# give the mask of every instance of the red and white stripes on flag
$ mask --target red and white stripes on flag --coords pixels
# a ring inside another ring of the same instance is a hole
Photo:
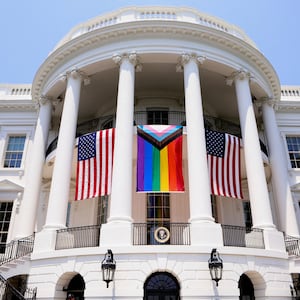
[[[87,134],[79,137],[78,148],[77,173],[76,180],[76,185],[75,200],[82,200],[106,195],[110,194],[111,190],[112,167],[113,163],[114,142],[115,130],[113,128]]]
[[[211,192],[213,195],[217,195],[236,198],[243,199],[241,183],[241,174],[240,153],[241,141],[238,137],[225,133],[208,130],[206,130],[206,142],[208,166],[211,188]]]

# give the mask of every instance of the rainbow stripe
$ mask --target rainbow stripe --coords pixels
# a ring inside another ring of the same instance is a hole
[[[184,191],[184,184],[182,172],[182,126],[168,125],[147,125],[143,126],[141,125],[137,127],[138,140],[137,179],[137,192],[175,192]]]

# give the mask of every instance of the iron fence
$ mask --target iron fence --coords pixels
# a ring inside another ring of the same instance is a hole
[[[133,245],[160,245],[164,244],[175,245],[190,245],[190,223],[170,223],[161,225],[150,223],[133,223]],[[164,238],[160,239],[156,237],[157,229],[161,228],[163,227],[167,229],[165,233],[169,234]]]
[[[34,235],[31,235],[31,236],[19,239],[20,240],[14,240],[7,244],[1,244],[0,247],[0,265],[24,256],[32,252],[33,251],[34,241]]]
[[[56,250],[76,248],[93,247],[99,246],[100,230],[101,225],[89,225],[91,226],[74,227],[57,230],[56,243],[55,248]]]
[[[185,112],[183,111],[158,111],[161,113],[166,113],[166,116],[163,116],[160,114],[156,116],[158,118],[151,119],[153,118],[149,118],[149,113],[154,112],[152,111],[136,111],[134,114],[134,121],[135,125],[140,125],[154,124],[159,124],[180,125],[185,125]]]
[[[294,256],[300,256],[300,239],[296,237],[285,235],[285,243],[286,251],[287,251],[289,255]]]
[[[223,236],[224,246],[243,247],[252,248],[259,248],[263,249],[265,248],[263,235],[263,231],[262,229],[254,228],[250,228],[239,226],[227,225],[221,224],[222,228]]]

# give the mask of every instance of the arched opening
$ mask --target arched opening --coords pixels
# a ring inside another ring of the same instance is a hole
[[[167,272],[156,272],[148,277],[144,285],[144,300],[180,300],[180,288],[179,284],[177,280],[174,276]]]
[[[14,290],[14,289],[18,291],[20,294],[25,295],[26,290],[27,286],[27,281],[28,275],[24,275],[18,275],[7,279],[7,283],[5,291],[5,295],[3,299],[13,299],[11,300],[19,299]]]
[[[240,295],[239,299],[242,300],[253,300],[255,299],[254,294],[254,287],[252,282],[249,277],[245,274],[242,274],[240,277],[239,284],[238,284],[240,291]]]
[[[71,279],[68,286],[66,290],[67,292],[67,296],[71,294],[72,295],[74,296],[75,300],[84,300],[84,296],[85,284],[83,277],[79,274],[77,274]]]

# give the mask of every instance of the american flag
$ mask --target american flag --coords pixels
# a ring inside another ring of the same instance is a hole
[[[240,138],[229,134],[208,130],[205,131],[206,138],[206,144],[208,165],[211,188],[211,192],[213,195],[217,195],[242,199],[243,198],[241,184],[240,148],[241,144]]]
[[[77,173],[76,182],[75,200],[81,200],[110,194],[111,190],[111,183],[113,159],[114,143],[114,128],[112,128],[87,134],[79,137],[78,148]]]

